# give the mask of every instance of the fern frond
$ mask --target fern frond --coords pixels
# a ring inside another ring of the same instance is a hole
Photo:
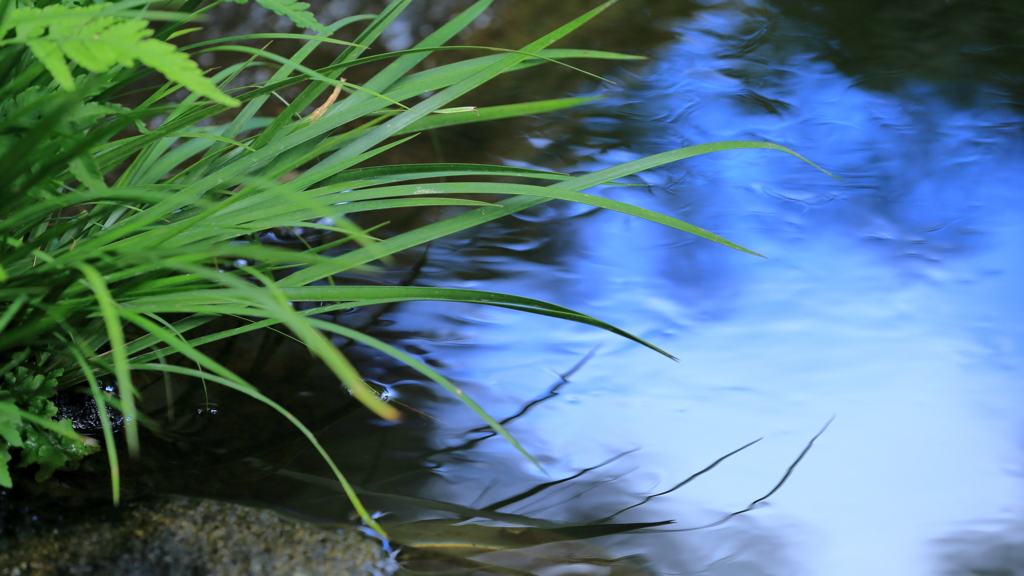
[[[204,76],[197,64],[171,44],[151,38],[153,31],[146,20],[99,15],[95,7],[71,7],[52,5],[44,9],[22,8],[14,11],[4,22],[0,30],[16,28],[16,40],[25,43],[63,89],[70,91],[76,88],[68,60],[93,73],[103,73],[118,65],[129,67],[137,61],[161,73],[168,79],[199,95],[205,96],[217,103],[229,106],[239,106],[238,101],[222,93],[210,79]]]
[[[35,40],[27,42],[27,44],[37,58],[50,72],[54,79],[64,90],[72,91],[76,88],[71,71],[59,46],[52,42],[45,40]]]
[[[299,27],[330,35],[330,30],[316,21],[315,17],[308,10],[310,4],[294,0],[256,0],[260,5],[277,14],[288,18]]]
[[[15,9],[0,22],[0,39],[12,29],[16,29],[16,39],[25,40],[43,35],[49,26],[60,23],[84,23],[96,16],[103,7],[99,5],[84,7],[70,7],[58,4],[54,4],[43,8],[25,7]]]

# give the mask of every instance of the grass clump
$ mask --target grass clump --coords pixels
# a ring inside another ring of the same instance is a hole
[[[316,318],[337,309],[415,300],[475,302],[571,320],[606,329],[660,350],[621,330],[567,308],[513,295],[444,288],[334,285],[334,275],[371,268],[398,252],[554,199],[583,203],[645,218],[741,250],[747,250],[687,223],[582,191],[669,162],[717,150],[748,148],[786,149],[762,142],[731,142],[688,147],[576,177],[549,172],[470,164],[359,166],[427,130],[449,125],[558,110],[587,100],[571,98],[480,109],[450,104],[497,75],[573,58],[628,59],[615,53],[548,48],[611,5],[607,2],[519,50],[496,50],[424,71],[413,71],[488,8],[491,0],[480,0],[409,50],[368,56],[368,47],[413,0],[397,0],[376,17],[350,17],[325,26],[316,22],[303,3],[273,0],[259,2],[316,34],[257,34],[205,42],[179,50],[167,42],[212,5],[190,0],[177,12],[156,11],[143,0],[125,0],[77,7],[77,0],[54,2],[0,1],[0,185],[0,485],[11,486],[7,466],[19,448],[18,466],[39,464],[38,480],[98,449],[78,436],[67,421],[54,422],[50,399],[57,390],[87,386],[102,413],[108,405],[124,413],[123,438],[129,456],[139,452],[136,381],[172,372],[232,388],[270,405],[299,429],[329,464],[366,524],[378,528],[316,438],[301,422],[251,384],[201,351],[200,345],[272,326],[284,327],[329,367],[357,399],[382,418],[398,419],[399,411],[378,397],[328,337],[336,334],[370,345],[405,362],[459,398],[530,458],[507,432],[452,383],[416,358],[359,332]],[[347,215],[368,211],[427,206],[462,207],[445,219],[384,239],[358,227]],[[334,240],[299,250],[263,243],[263,232],[278,227],[317,229]],[[189,56],[208,50],[245,51],[251,58],[206,77]],[[302,39],[305,44],[289,58],[231,42],[284,37]],[[154,70],[168,80],[131,108],[114,103]],[[325,42],[346,47],[331,65],[314,71],[302,62]],[[109,420],[101,414],[115,502],[119,491],[118,457]],[[268,82],[226,89],[243,70],[257,65],[276,69]],[[267,101],[282,89],[304,85],[279,116],[263,116]],[[361,86],[344,81],[345,71],[382,59],[388,64]],[[242,319],[240,326],[209,332],[196,330],[226,316]],[[340,27],[366,26],[351,44],[330,38]],[[443,176],[475,177],[475,182],[422,183]],[[116,380],[117,396],[102,392],[98,378]],[[183,87],[190,93],[177,103],[169,98]],[[539,184],[498,183],[512,176]],[[170,354],[186,358],[185,364],[164,361]]]

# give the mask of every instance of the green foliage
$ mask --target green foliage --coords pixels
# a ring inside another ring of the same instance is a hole
[[[0,446],[0,486],[13,487],[8,463],[12,460],[10,448],[21,448],[19,466],[23,468],[38,463],[35,481],[42,481],[50,477],[57,469],[73,467],[82,458],[97,451],[99,447],[94,443],[88,443],[73,430],[71,420],[49,423],[56,414],[57,409],[50,399],[56,392],[59,378],[63,370],[55,370],[45,374],[34,373],[27,366],[19,366],[3,376],[3,387],[0,391],[0,437],[4,442]]]
[[[259,4],[279,15],[285,16],[298,26],[321,33],[329,33],[328,28],[318,23],[311,13],[308,10],[310,4],[294,0],[256,0]],[[239,4],[247,2],[246,0],[233,0]]]
[[[83,7],[54,4],[41,9],[29,7],[15,9],[0,23],[0,39],[13,29],[16,33],[13,39],[0,41],[0,45],[22,43],[27,46],[64,90],[75,91],[76,85],[68,59],[92,73],[103,73],[118,65],[130,67],[137,61],[161,73],[170,80],[178,83],[189,90],[224,105],[237,106],[238,101],[225,95],[202,73],[197,64],[173,45],[150,37],[154,34],[147,20],[107,14],[105,5]]]
[[[372,275],[399,252],[554,199],[618,210],[743,251],[747,250],[687,222],[582,192],[622,177],[696,155],[735,148],[787,149],[758,141],[696,145],[579,176],[507,167],[450,163],[359,167],[428,129],[565,108],[588,100],[563,99],[486,108],[451,105],[496,76],[570,59],[629,57],[594,51],[548,48],[607,8],[608,2],[520,49],[490,52],[417,72],[420,64],[478,17],[492,0],[480,0],[409,50],[371,57],[362,54],[412,0],[397,0],[375,17],[355,16],[321,27],[299,2],[265,0],[260,3],[319,34],[296,36],[306,43],[289,58],[215,41],[178,51],[156,38],[134,8],[139,1],[127,0],[87,7],[56,4],[43,8],[21,7],[8,11],[0,27],[0,213],[0,429],[2,470],[20,448],[19,465],[39,464],[39,480],[93,451],[63,422],[51,422],[54,391],[87,384],[102,414],[109,403],[126,414],[124,435],[130,456],[139,453],[135,382],[173,374],[223,385],[267,404],[297,427],[326,461],[365,522],[378,528],[314,434],[276,401],[202,351],[201,345],[272,327],[284,328],[322,361],[359,401],[382,418],[398,419],[400,410],[379,398],[330,339],[331,334],[351,338],[408,364],[455,396],[532,460],[506,430],[443,375],[388,343],[318,318],[339,309],[418,300],[460,301],[521,310],[609,330],[667,355],[653,344],[587,315],[553,304],[505,294],[442,288],[338,285],[338,275]],[[358,227],[351,214],[428,206],[448,209],[441,220],[385,238]],[[253,57],[206,79],[187,56],[188,49],[244,51]],[[151,69],[170,79],[132,109],[112,103]],[[249,67],[273,65],[269,81],[233,90],[233,99],[217,91]],[[347,46],[331,65],[313,71],[302,62],[324,42]],[[268,229],[302,228],[305,250],[264,243]],[[342,82],[342,73],[385,58],[389,63],[361,87]],[[109,422],[102,418],[116,502],[120,471]],[[166,38],[193,15],[146,12],[146,19],[180,20],[159,33]],[[365,27],[351,45],[328,38],[340,28],[365,23]],[[272,94],[288,94],[293,91],[284,113],[265,107]],[[240,319],[238,327],[199,332],[221,316]],[[119,401],[99,392],[98,377],[116,380]],[[178,103],[166,101],[180,84],[194,93]],[[457,177],[459,183],[431,184],[439,177]],[[143,122],[161,116],[154,127]]]

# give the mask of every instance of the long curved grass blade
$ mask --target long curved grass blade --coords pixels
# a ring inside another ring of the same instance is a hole
[[[278,292],[274,283],[253,267],[245,267],[245,272],[263,280],[265,285],[263,290],[230,275],[219,274],[215,271],[196,266],[165,261],[165,266],[229,285],[240,296],[234,301],[254,306],[251,310],[243,309],[231,310],[231,314],[246,314],[272,318],[286,325],[300,338],[310,351],[319,356],[360,402],[384,419],[395,420],[401,416],[396,409],[382,401],[365,383],[351,364],[321,333],[311,328],[308,322],[288,306],[288,301]]]
[[[497,54],[478,57],[445,65],[403,76],[392,84],[388,93],[391,97],[399,100],[442,89],[455,84],[501,61],[504,56]],[[523,60],[512,65],[506,72],[519,71],[545,63],[551,60],[582,59],[632,60],[644,58],[608,52],[566,49],[543,49],[533,53],[536,57],[528,56]],[[360,64],[384,58],[385,54],[363,58],[353,61],[352,65]],[[434,51],[443,51],[449,47],[436,47]],[[319,70],[323,73],[332,67]]]
[[[139,314],[121,309],[121,314],[125,319],[150,333],[174,350],[210,372],[207,372],[169,364],[159,363],[155,364],[131,365],[132,368],[156,370],[162,372],[174,372],[216,382],[253,398],[272,408],[291,422],[307,439],[315,448],[332,470],[362,519],[369,526],[382,534],[386,534],[369,514],[351,487],[330,456],[318,441],[313,433],[292,414],[243,379],[179,338],[173,333]]]
[[[255,33],[244,35],[218,38],[204,41],[189,45],[181,48],[184,52],[212,45],[218,45],[233,42],[244,41],[258,39],[289,39],[307,42],[327,43],[346,46],[355,46],[359,48],[367,49],[367,46],[345,41],[334,39],[324,35],[313,35],[286,33]]]
[[[235,147],[242,148],[249,151],[255,151],[255,149],[240,142],[224,137],[213,134],[198,132],[174,132],[167,135],[168,137],[185,138],[197,138],[215,140]]]
[[[474,108],[475,114],[466,113],[457,115],[431,116],[423,118],[400,130],[397,134],[402,134],[463,124],[526,116],[561,110],[599,100],[602,97],[579,97],[577,98],[567,98],[489,107]]]
[[[383,254],[390,254],[512,214],[545,203],[548,199],[520,196],[501,200],[501,207],[477,209],[382,241],[370,248],[356,250],[335,259],[331,262],[301,270],[282,280],[281,285],[286,287],[301,286],[377,259]],[[561,182],[556,183],[559,190],[579,191],[673,162],[700,155],[718,151],[751,148],[778,150],[792,155],[831,175],[799,154],[777,144],[748,141],[734,141],[691,146],[636,160]]]
[[[336,71],[339,76],[343,70],[365,50],[356,46],[370,46],[384,31],[406,8],[412,0],[396,0],[387,6],[367,27],[354,41],[355,46],[350,46],[331,64],[337,68],[332,68],[328,75],[333,76]],[[277,138],[279,133],[285,128],[286,118],[299,113],[311,104],[321,93],[326,86],[318,83],[313,83],[302,92],[285,110],[278,118],[254,143],[255,147],[260,148]],[[380,91],[377,86],[370,86],[369,90]],[[378,74],[375,78],[382,76]]]
[[[609,209],[671,227],[756,256],[762,256],[705,230],[662,214],[625,203],[569,190],[563,190],[552,185],[545,187],[521,184],[493,183],[482,184],[474,183],[436,183],[438,184],[404,185],[374,188],[337,194],[338,200],[356,201],[386,198],[396,196],[444,194],[502,194],[543,197],[543,198],[564,200],[586,205]]]
[[[468,200],[441,198],[434,199],[420,198],[411,198],[407,199],[399,199],[357,202],[346,204],[344,208],[346,214],[387,209],[418,207],[453,206],[475,207],[498,206],[493,203]],[[295,226],[302,226],[307,224],[299,223]]]
[[[110,345],[119,392],[121,396],[124,410],[124,428],[129,454],[133,457],[139,457],[139,440],[136,420],[137,414],[135,403],[136,392],[131,380],[124,334],[117,304],[111,295],[107,284],[100,273],[89,264],[79,264],[78,268],[85,277],[86,281],[93,292],[105,323]]]
[[[373,62],[392,59],[407,55],[426,54],[449,51],[477,51],[494,52],[508,54],[521,54],[527,56],[529,60],[537,60],[532,64],[543,63],[552,63],[604,82],[615,83],[607,79],[574,66],[569,65],[561,61],[568,58],[585,58],[619,60],[644,60],[646,57],[601,51],[577,50],[544,50],[536,52],[527,52],[519,50],[482,46],[437,46],[435,47],[418,47],[355,59],[346,63],[345,67],[352,67]],[[339,69],[338,65],[332,65],[321,70],[327,71]],[[553,58],[551,52],[556,52],[560,55]]]
[[[538,300],[494,292],[447,288],[388,286],[307,286],[280,289],[287,301],[348,302],[351,307],[357,302],[361,305],[414,301],[440,301],[474,303],[507,308],[574,321],[600,328],[639,343],[668,357],[675,360],[674,356],[646,341],[619,328],[573,310]],[[123,302],[122,307],[139,312],[156,313],[187,313],[214,312],[218,305],[253,304],[252,296],[245,290],[227,288],[219,290],[201,290],[142,297]],[[247,311],[232,308],[232,313],[260,315],[256,309]]]
[[[211,374],[202,371],[174,365],[156,363],[158,364],[133,364],[132,368],[139,370],[152,370],[162,372],[170,372],[205,379],[222,385],[247,395],[260,402],[270,407],[283,416],[305,436],[329,466],[362,520],[371,528],[386,538],[388,534],[370,515],[354,490],[328,453],[319,442],[314,434],[300,421],[283,407],[274,401],[243,381],[216,374]]]
[[[245,46],[223,46],[216,49],[205,50],[200,52],[213,51],[232,51],[257,55],[294,68],[313,79],[337,87],[344,87],[366,93],[373,97],[382,99],[391,104],[405,108],[401,103],[386,96],[358,85],[327,77],[312,69],[267,51]]]
[[[224,136],[233,138],[250,122],[269,97],[271,93],[261,94],[252,92],[242,101],[247,101],[246,105],[235,117],[225,131]],[[304,61],[320,43],[319,39],[325,36],[317,35],[295,52],[289,60],[291,62],[300,63]],[[209,162],[212,156],[219,153],[221,148],[213,147],[197,165],[199,169],[195,173],[195,179],[205,176],[211,166]],[[283,81],[295,70],[290,64],[278,69],[268,81],[270,85]],[[343,19],[327,27],[331,34],[350,23],[367,19],[373,19],[372,16],[356,16]],[[265,126],[269,126],[278,121],[278,119],[274,119]]]
[[[349,169],[324,181],[325,185],[345,183],[351,190],[376,185],[389,184],[411,180],[460,176],[485,176],[508,177],[562,181],[572,179],[570,175],[550,171],[518,168],[510,166],[454,163],[391,165]]]
[[[70,351],[80,368],[89,385],[90,391],[95,403],[100,420],[109,465],[113,505],[118,506],[120,501],[120,473],[118,456],[112,428],[106,407],[108,402],[106,396],[101,392],[96,378],[89,366],[85,356],[78,347],[72,346]]]
[[[0,314],[0,333],[1,335],[13,319],[29,299],[29,295],[24,293],[16,295],[12,302],[7,306],[2,314]]]
[[[311,320],[298,315],[288,306],[288,301],[273,281],[252,267],[246,267],[245,271],[260,280],[266,290],[257,292],[265,299],[267,311],[275,312],[284,324],[339,377],[355,398],[372,411],[382,418],[392,421],[400,419],[401,413],[392,406],[383,401],[362,379],[358,372],[339,350],[320,332],[313,328]]]
[[[335,163],[343,161],[376,145],[438,109],[480,85],[505,72],[510,68],[565,36],[612,5],[617,0],[610,0],[603,4],[528,45],[520,51],[505,56],[494,64],[433,95],[363,136],[345,148],[336,152],[313,167],[312,172]]]
[[[490,55],[442,66],[393,79],[392,87],[386,94],[391,98],[399,101],[432,91],[439,90],[465,79],[499,61],[503,56]],[[182,129],[221,112],[224,108],[213,105],[186,114],[158,130],[142,136],[118,141],[117,145],[102,155],[97,161],[102,165],[115,165],[163,133]],[[305,81],[304,77],[283,78],[275,80],[281,72],[289,68],[285,65],[266,86],[237,96],[240,101],[261,104],[271,93]],[[634,56],[597,51],[566,49],[544,49],[535,54],[552,59],[588,58],[601,59],[643,59]],[[328,75],[348,67],[387,57],[386,55],[354,59],[349,62],[332,64],[317,71],[322,74]],[[508,71],[520,70],[541,64],[546,60],[535,58],[529,58],[510,67]],[[314,43],[310,42],[292,58],[299,58],[300,53],[313,47]],[[250,112],[244,111],[239,116],[251,117]],[[283,114],[276,119],[283,124],[285,115]],[[368,114],[374,110],[361,110],[359,114]],[[271,131],[260,137],[269,139]],[[253,146],[260,148],[262,141]]]
[[[328,332],[332,332],[364,344],[392,357],[404,363],[436,383],[452,394],[481,418],[492,429],[503,437],[524,456],[540,470],[544,470],[540,463],[496,420],[452,382],[421,361],[405,352],[378,339],[369,336],[361,332],[337,324],[310,318],[310,324]]]

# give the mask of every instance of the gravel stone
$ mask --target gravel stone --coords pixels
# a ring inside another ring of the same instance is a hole
[[[163,501],[134,504],[116,520],[87,521],[8,539],[0,547],[0,576],[69,576],[101,574],[105,576],[346,576],[388,576],[398,569],[398,563],[381,549],[380,543],[351,528],[329,530],[298,523],[269,510],[204,499],[173,498]]]

